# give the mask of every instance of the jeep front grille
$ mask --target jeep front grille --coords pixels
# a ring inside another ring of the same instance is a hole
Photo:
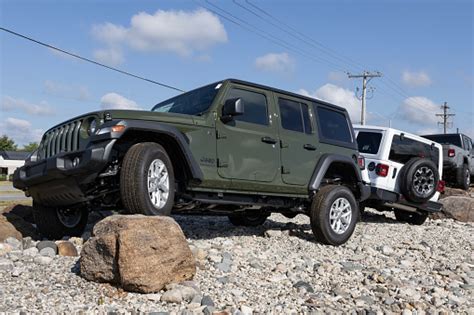
[[[39,159],[49,158],[58,154],[62,152],[73,152],[79,150],[80,146],[80,132],[81,126],[86,119],[79,119],[57,127],[47,132],[43,137],[43,139],[40,145],[39,154]]]

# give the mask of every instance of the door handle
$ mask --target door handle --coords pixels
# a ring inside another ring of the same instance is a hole
[[[261,140],[262,142],[270,144],[275,144],[279,141],[278,140],[270,137],[265,136],[267,137],[262,137]]]
[[[314,145],[308,144],[306,144],[302,147],[305,149],[311,151],[315,151],[317,149]]]

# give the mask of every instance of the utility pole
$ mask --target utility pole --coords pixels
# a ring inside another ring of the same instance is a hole
[[[443,109],[443,113],[441,114],[434,114],[438,117],[442,117],[443,121],[442,122],[438,122],[438,125],[442,124],[443,125],[444,133],[445,135],[447,132],[447,128],[451,128],[452,124],[452,123],[448,122],[448,118],[451,117],[455,116],[455,114],[448,114],[448,109],[450,108],[447,104],[447,102],[443,102],[445,103],[441,106],[441,109]],[[451,123],[451,126],[448,125],[450,125]]]
[[[361,125],[365,125],[366,123],[366,93],[367,85],[373,77],[381,77],[383,73],[377,72],[373,72],[365,71],[361,74],[353,74],[347,73],[349,78],[362,78],[362,84],[363,82],[362,88],[362,92],[361,101],[362,105],[361,112]]]

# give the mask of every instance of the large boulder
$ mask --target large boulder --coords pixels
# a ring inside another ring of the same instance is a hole
[[[0,216],[0,243],[10,237],[13,237],[19,240],[23,239],[22,238],[22,234],[16,229],[14,225],[9,222],[5,216],[1,215]]]
[[[152,217],[140,215],[115,215],[106,218],[95,225],[92,238],[83,245],[80,260],[81,275],[85,278],[92,281],[112,283],[121,286],[124,290],[145,293],[157,292],[164,288],[167,284],[179,282],[193,278],[196,270],[194,257],[188,245],[185,237],[179,225],[171,217],[157,216]]]
[[[467,197],[453,196],[452,196],[441,199],[439,202],[443,204],[443,209],[441,213],[434,214],[432,217],[436,219],[445,217],[452,218],[459,221],[468,222],[474,222],[474,198]]]
[[[461,189],[457,188],[445,187],[445,189],[444,193],[440,195],[440,199],[443,199],[451,196],[470,197],[471,193],[468,191]]]

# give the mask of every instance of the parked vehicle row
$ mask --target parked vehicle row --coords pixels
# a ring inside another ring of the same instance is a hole
[[[345,243],[353,233],[361,209],[368,205],[379,210],[393,210],[399,220],[416,224],[423,223],[429,212],[440,211],[440,204],[436,202],[443,187],[443,147],[434,141],[390,128],[360,126],[353,128],[346,109],[322,101],[266,86],[234,79],[227,79],[182,94],[158,104],[150,111],[110,110],[93,112],[68,120],[46,131],[37,150],[14,175],[14,186],[33,198],[35,221],[41,233],[50,238],[77,235],[85,228],[89,211],[107,208],[122,208],[129,212],[150,215],[168,215],[172,213],[197,213],[227,215],[233,225],[255,226],[262,224],[273,211],[291,218],[299,214],[308,214],[316,240],[326,244],[337,245]]]

